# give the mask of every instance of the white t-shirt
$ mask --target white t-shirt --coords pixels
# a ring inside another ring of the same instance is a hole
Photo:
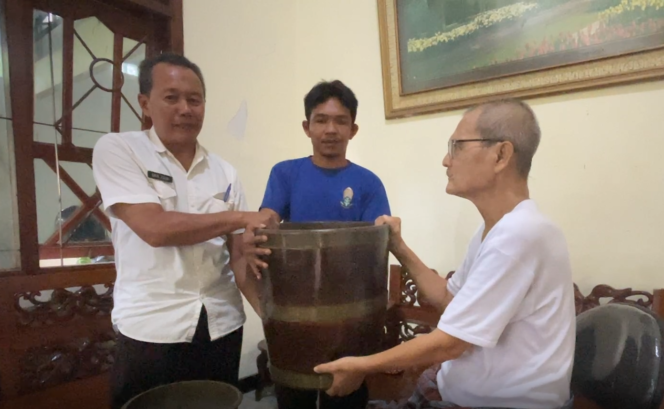
[[[217,339],[241,327],[245,321],[242,298],[229,265],[229,255],[225,237],[218,237],[196,245],[153,247],[146,243],[121,220],[113,216],[110,207],[117,203],[158,203],[167,211],[202,214],[234,210],[246,210],[247,206],[242,186],[236,171],[230,164],[198,145],[194,159],[188,173],[164,146],[154,130],[142,132],[109,133],[98,140],[93,152],[93,174],[103,200],[103,206],[110,216],[117,274],[114,291],[113,323],[124,336],[145,342],[162,343],[190,342],[193,338],[202,307],[206,306],[211,340]],[[228,201],[224,202],[224,195],[230,184],[231,189]]]
[[[439,390],[443,399],[461,406],[476,407],[481,406],[532,409],[552,409],[562,405],[570,398],[570,385],[574,354],[576,326],[572,274],[566,241],[561,230],[541,214],[532,200],[524,200],[499,221],[482,241],[483,225],[471,240],[466,257],[461,266],[448,282],[448,290],[455,296],[444,312],[438,324],[439,330],[474,345],[457,360],[444,362],[437,376]]]

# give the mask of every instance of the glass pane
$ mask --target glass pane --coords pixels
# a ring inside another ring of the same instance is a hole
[[[41,266],[113,261],[108,218],[99,207],[100,202],[90,166],[91,150],[102,135],[111,131],[113,72],[113,65],[121,66],[124,82],[115,108],[120,108],[120,131],[139,130],[141,126],[141,112],[137,99],[139,91],[138,66],[145,57],[146,45],[131,39],[122,39],[123,56],[114,56],[116,34],[95,17],[71,21],[37,10],[34,14],[34,49],[35,95],[34,140],[44,144],[38,151],[40,156],[35,159],[35,176],[40,260]],[[63,61],[64,50],[70,50],[73,60]],[[72,31],[63,29],[73,23],[73,34],[64,39],[63,34]],[[71,113],[71,130],[67,121],[62,121],[63,114]],[[62,99],[71,94],[71,102],[66,98],[67,106],[62,106]],[[63,83],[71,84],[72,89],[64,90]],[[72,78],[63,78],[63,73],[73,73]],[[3,111],[0,104],[0,118]]]
[[[53,125],[62,115],[62,72],[63,30],[62,19],[57,15],[34,9],[33,16],[34,71],[34,87],[35,97],[34,118],[35,122]]]
[[[121,109],[121,125],[120,132],[141,130],[141,109],[138,100],[139,89],[138,74],[139,65],[145,57],[146,48],[145,44],[139,44],[133,40],[125,38],[123,46],[125,58],[122,65],[122,69],[124,80],[122,89],[123,103]]]
[[[114,36],[113,32],[109,29],[99,20],[95,17],[90,17],[80,20],[76,20],[74,24],[74,29],[85,46],[89,49],[89,53],[93,54],[95,58],[100,59],[104,58],[111,60],[113,59],[113,52]]]
[[[126,60],[130,55],[134,49],[139,43],[138,41],[128,38],[124,38],[123,41],[123,58]]]
[[[111,132],[111,115],[112,93],[102,88],[111,89],[113,74],[112,64],[99,59],[113,59],[114,34],[101,22],[95,17],[74,21],[74,29],[77,35],[74,41],[74,59],[73,100],[75,107],[72,114],[73,128],[104,132]],[[89,73],[92,66],[92,75]]]
[[[41,159],[34,159],[35,174],[36,196],[38,223],[38,235],[40,244],[44,244],[53,234],[58,232],[58,215],[60,211],[60,207],[58,190],[60,190],[62,199],[62,207],[63,211],[71,206],[80,206],[81,202],[66,184],[61,182],[59,184],[55,172]]]
[[[79,147],[92,149],[100,138],[105,134],[104,132],[83,130],[79,129],[73,129],[72,134],[72,141],[75,146]]]
[[[11,118],[9,87],[9,77],[8,66],[5,62],[5,60],[7,53],[4,18],[4,4],[3,0],[0,0],[0,118],[9,119]]]
[[[134,131],[141,131],[141,122],[140,118],[137,114],[137,111],[125,101],[123,100],[121,110],[121,125],[120,130],[121,132]]]
[[[0,196],[0,272],[8,270],[16,269],[20,267],[20,252],[19,229],[17,206],[17,200],[15,171],[15,167],[12,124],[10,120],[0,119],[0,189],[3,193]]]
[[[20,268],[20,250],[19,227],[17,205],[16,176],[14,150],[14,139],[11,117],[9,87],[8,65],[6,60],[7,52],[4,7],[4,1],[0,0],[0,193],[0,242],[0,273],[4,271],[13,270]]]
[[[66,174],[70,176],[79,188],[80,187],[88,196],[92,196],[96,190],[96,186],[91,168],[87,163],[67,162],[60,161],[60,165]]]
[[[0,118],[5,119],[11,119],[10,104],[8,85],[9,80],[9,76],[7,70],[7,66],[4,62],[3,58],[3,54],[4,53],[0,52]],[[4,38],[0,38],[0,42],[4,41]],[[0,0],[0,8],[2,3]],[[2,34],[0,31],[0,37]]]
[[[84,163],[60,162],[60,181],[53,170],[43,159],[34,159],[39,242],[41,246],[40,266],[47,267],[66,265],[87,264],[94,262],[112,262],[112,249],[110,241],[110,234],[100,219],[101,209],[95,213],[90,205],[84,203],[95,193],[96,189],[90,166]],[[56,199],[61,196],[61,202]],[[82,217],[77,216],[83,212]]]
[[[60,208],[59,200],[52,200],[58,197],[58,190],[60,190],[62,201],[61,213],[63,222],[67,222],[72,216],[74,211],[82,206],[82,199],[86,200],[95,193],[96,189],[91,168],[86,164],[70,162],[60,162],[60,184],[55,173],[47,163],[40,159],[35,159],[35,174],[39,243],[44,245],[58,230],[58,216]],[[109,241],[107,233],[101,233],[95,228],[89,227],[95,234],[83,235],[72,235],[73,231],[62,230],[65,243],[68,237],[78,237],[77,241]],[[94,220],[95,225],[103,226],[93,213],[84,220]],[[86,212],[92,212],[91,208]]]
[[[40,246],[40,266],[45,267],[106,262],[113,262],[113,250],[110,240],[110,224],[108,218],[99,207],[100,202],[91,169],[91,150],[100,137],[111,130],[111,94],[102,88],[112,88],[112,63],[104,60],[113,58],[113,33],[96,18],[92,17],[77,21],[63,20],[57,16],[35,11],[35,84],[42,84],[35,98],[34,140],[44,144],[34,160],[37,210],[38,238]],[[72,89],[63,90],[63,72],[71,72],[72,76],[66,82],[71,84]],[[61,108],[63,94],[69,92],[72,96],[71,105]],[[64,111],[72,114],[72,127],[61,120]],[[73,56],[72,60],[63,61],[63,48],[70,48]],[[64,39],[64,25],[73,23],[73,33]],[[71,134],[71,145],[66,139]]]
[[[39,123],[33,125],[33,140],[36,142],[41,142],[43,143],[54,144],[56,140],[58,144],[62,143],[62,137],[60,133],[54,126]]]

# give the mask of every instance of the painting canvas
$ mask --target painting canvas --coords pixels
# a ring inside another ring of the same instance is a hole
[[[642,68],[651,72],[636,77],[662,77],[661,61],[654,66],[640,67],[645,58],[661,57],[664,45],[664,0],[378,0],[383,54],[383,68],[386,94],[390,90],[392,102],[405,102],[409,111],[418,114],[418,108],[431,111],[462,106],[495,96],[531,96],[633,80]],[[611,64],[623,64],[632,61],[633,70]],[[583,72],[591,67],[595,67],[595,76]],[[574,68],[581,74],[574,76]]]

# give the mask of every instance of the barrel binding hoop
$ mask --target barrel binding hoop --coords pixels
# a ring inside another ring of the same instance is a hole
[[[307,374],[281,369],[271,364],[269,366],[270,375],[273,382],[291,388],[313,390],[327,390],[332,386],[333,376],[329,374]]]
[[[330,305],[304,306],[285,306],[268,303],[265,308],[267,319],[284,322],[307,323],[333,323],[362,318],[373,315],[385,312],[388,304],[387,293],[371,299],[342,304]]]

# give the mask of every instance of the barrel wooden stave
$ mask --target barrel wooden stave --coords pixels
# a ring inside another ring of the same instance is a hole
[[[269,266],[265,275],[267,280],[269,300],[277,305],[287,306],[306,306],[310,307],[350,303],[378,297],[386,291],[386,273],[377,270],[377,266],[385,265],[386,272],[388,267],[380,255],[380,244],[359,245],[352,248],[330,248],[318,250],[294,250],[272,249],[272,254],[267,261]]]
[[[377,313],[363,318],[330,324],[300,323],[281,322],[272,320],[266,320],[264,327],[268,350],[280,352],[269,356],[271,364],[280,368],[306,374],[314,374],[313,368],[317,365],[346,356],[362,356],[380,352],[382,346],[374,340],[381,339],[384,332],[384,325],[385,313]]]

